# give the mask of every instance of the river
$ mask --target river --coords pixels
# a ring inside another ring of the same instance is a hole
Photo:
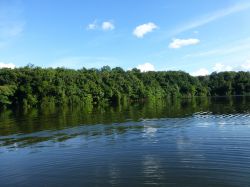
[[[139,186],[197,187],[249,187],[250,183],[250,97],[217,97],[213,98],[200,98],[128,104],[114,107],[48,107],[38,109],[20,110],[5,110],[0,113],[0,186],[103,186]]]

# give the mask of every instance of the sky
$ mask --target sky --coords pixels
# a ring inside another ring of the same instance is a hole
[[[42,67],[62,67],[75,69],[88,68],[100,68],[108,64],[111,68],[118,67],[128,70],[136,67],[142,71],[157,71],[180,70],[185,71],[193,75],[205,75],[217,71],[250,71],[250,0],[211,0],[207,1],[193,0],[174,0],[170,1],[162,0],[119,0],[4,0],[0,0],[0,68],[7,67],[11,68],[24,66],[31,64]]]

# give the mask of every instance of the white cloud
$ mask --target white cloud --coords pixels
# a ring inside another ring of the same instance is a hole
[[[102,28],[104,31],[113,30],[115,28],[114,24],[108,21],[106,21],[102,23]]]
[[[216,63],[213,68],[213,71],[219,72],[228,71],[250,71],[250,60],[246,60],[245,62],[240,65],[233,66],[227,65],[220,63]]]
[[[169,48],[176,49],[186,46],[193,45],[195,45],[201,42],[200,41],[199,39],[189,38],[191,39],[173,39],[173,41],[169,44]]]
[[[151,22],[145,24],[143,24],[136,27],[133,32],[134,35],[139,38],[143,38],[145,34],[152,32],[153,30],[158,28],[159,27],[155,24]]]
[[[246,60],[245,62],[240,65],[233,66],[222,64],[224,63],[217,63],[213,66],[212,70],[215,72],[220,73],[218,72],[231,71],[250,71],[250,60]],[[206,68],[202,68],[192,73],[191,74],[191,75],[196,76],[204,76],[209,74],[212,72],[209,72]]]
[[[95,21],[91,23],[87,26],[87,30],[94,30],[98,28],[97,22],[95,19]]]
[[[209,74],[209,71],[207,69],[203,68],[200,69],[192,73],[191,74],[191,75],[196,76],[204,76]]]
[[[219,72],[228,71],[233,71],[234,68],[232,66],[226,65],[220,63],[216,63],[213,68],[213,71]]]
[[[87,26],[87,30],[95,30],[99,29],[100,30],[107,31],[114,30],[115,28],[114,24],[113,23],[109,21],[105,21],[99,24],[97,20],[94,21]]]
[[[248,60],[243,64],[241,65],[241,69],[244,71],[250,71],[250,60]]]
[[[234,70],[237,71],[250,71],[250,60],[246,60],[245,62],[238,66],[234,67]]]
[[[207,24],[211,22],[215,21],[219,19],[230,15],[236,13],[246,10],[250,8],[250,3],[249,2],[245,3],[242,3],[231,6],[209,14],[202,17],[201,15],[201,19],[196,20],[189,23],[181,27],[176,30],[175,30],[173,34],[175,34],[175,35],[189,30],[194,29]]]
[[[144,64],[138,65],[137,68],[138,69],[142,72],[152,71],[156,71],[155,70],[154,64],[153,66],[151,63],[146,63]]]
[[[0,62],[0,69],[5,68],[9,68],[14,69],[16,66],[14,64],[10,63],[6,63]]]

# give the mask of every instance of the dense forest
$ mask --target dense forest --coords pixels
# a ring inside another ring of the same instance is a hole
[[[32,107],[50,104],[56,105],[67,104],[89,104],[93,105],[102,104],[110,104],[126,102],[139,101],[149,99],[159,99],[175,97],[213,96],[246,95],[250,95],[250,72],[229,72],[213,73],[208,76],[193,77],[187,73],[180,71],[141,72],[137,69],[126,71],[119,67],[111,69],[109,66],[105,66],[100,69],[87,69],[83,68],[79,70],[75,70],[62,68],[44,68],[36,67],[29,65],[21,68],[9,69],[5,68],[0,70],[0,108],[11,106],[15,106]]]

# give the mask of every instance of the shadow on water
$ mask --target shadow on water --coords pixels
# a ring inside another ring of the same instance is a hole
[[[0,114],[0,146],[19,147],[24,147],[46,141],[60,142],[65,141],[74,137],[81,135],[93,137],[96,136],[105,135],[105,136],[124,133],[130,130],[135,130],[142,131],[145,127],[136,122],[147,120],[166,118],[186,118],[194,115],[197,117],[204,118],[208,115],[227,115],[241,113],[249,113],[250,109],[250,97],[218,97],[208,98],[198,97],[200,98],[184,99],[162,100],[155,102],[136,103],[110,107],[70,107],[66,106],[60,107],[44,107],[39,109],[21,110],[17,111],[9,110],[2,111]],[[125,122],[133,122],[133,125],[129,125]],[[95,128],[97,124],[102,124],[102,126]]]

